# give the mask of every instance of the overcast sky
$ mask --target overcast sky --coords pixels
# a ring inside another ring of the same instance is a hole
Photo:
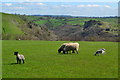
[[[103,2],[103,0],[84,0],[84,3],[83,0],[74,0],[74,3],[73,0],[63,0],[65,1],[61,0],[43,0],[45,1],[39,0],[5,0],[3,1],[2,2],[2,8],[1,12],[10,13],[14,14],[15,13],[19,14],[34,15],[63,15],[81,16],[117,16],[118,14],[118,0],[109,0],[109,2],[107,2],[107,0]]]

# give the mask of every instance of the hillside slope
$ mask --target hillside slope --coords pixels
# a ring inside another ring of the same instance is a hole
[[[2,13],[2,19],[3,23],[2,30],[2,39],[12,39],[33,40],[56,40],[79,41],[119,41],[119,37],[118,33],[119,29],[118,29],[119,27],[117,19],[117,17],[106,17],[102,18],[86,17],[66,17],[48,16],[36,16],[20,15],[6,14]]]
[[[57,36],[51,31],[48,29],[44,27],[39,26],[32,23],[28,23],[28,21],[26,21],[22,18],[21,18],[22,16],[21,15],[17,15],[9,14],[2,13],[2,39],[5,40],[11,40],[9,39],[15,40],[19,39],[24,40],[57,40]]]
[[[118,26],[118,21],[117,17],[74,17],[70,16],[72,17],[60,16],[62,17],[58,16],[51,16],[47,15],[49,16],[25,16],[26,20],[36,24],[37,25],[43,26],[44,28],[44,26],[49,29],[53,31],[59,38],[59,40],[70,40],[79,41],[83,40],[81,41],[87,41],[85,40],[90,41],[118,41],[119,36],[118,34],[119,28],[118,30],[119,24]]]
[[[4,14],[3,12],[2,17],[2,29],[3,39],[9,39],[7,38],[11,39],[15,39],[15,36],[18,35],[22,35],[23,33],[19,27],[23,25],[24,23],[20,18],[14,15],[8,14]]]

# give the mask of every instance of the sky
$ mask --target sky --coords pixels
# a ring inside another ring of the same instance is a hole
[[[119,2],[119,0],[0,0],[2,2]]]
[[[105,1],[101,0],[84,0],[84,3],[83,0],[68,0],[70,1],[66,0],[67,1],[59,0],[43,0],[45,1],[41,0],[5,0],[3,1],[2,2],[2,10],[0,10],[0,12],[15,14],[15,13],[18,14],[35,15],[63,15],[80,16],[93,16],[98,17],[103,16],[101,17],[108,16],[117,16],[118,14],[118,0],[109,0],[109,2]]]

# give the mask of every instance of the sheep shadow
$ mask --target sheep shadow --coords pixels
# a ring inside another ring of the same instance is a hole
[[[57,53],[57,55],[73,55],[78,53],[67,53],[69,54],[65,53]]]
[[[8,65],[17,65],[17,63],[11,63]]]
[[[21,64],[15,63],[11,63],[7,65],[22,65],[22,62]]]

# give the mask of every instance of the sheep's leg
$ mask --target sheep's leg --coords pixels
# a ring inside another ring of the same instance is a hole
[[[102,54],[103,56],[105,52],[102,52]]]
[[[98,55],[99,56],[100,55],[98,51],[97,53],[96,51],[95,56]]]
[[[63,54],[65,54],[65,51],[63,51]]]
[[[71,51],[69,51],[67,52],[71,54]]]
[[[23,60],[23,65],[25,63],[23,59],[22,62]]]
[[[98,53],[98,56],[100,56],[100,53]]]
[[[17,63],[18,65],[19,61],[17,58]]]
[[[73,49],[72,52],[73,53],[75,53]]]
[[[96,52],[95,55],[96,57]]]
[[[77,55],[78,53],[78,51],[76,50]]]
[[[19,58],[17,57],[16,56],[17,64],[19,64]]]
[[[68,50],[67,53],[68,55]]]
[[[21,60],[19,60],[19,64],[21,64]]]

